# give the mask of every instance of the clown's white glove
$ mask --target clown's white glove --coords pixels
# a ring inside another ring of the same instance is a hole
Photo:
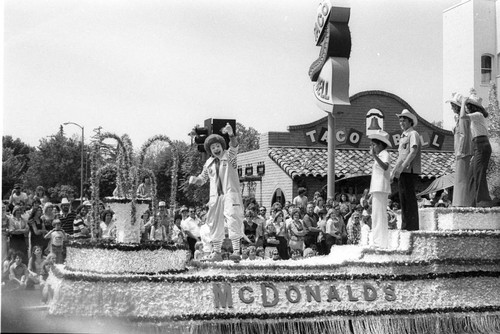
[[[190,176],[189,180],[189,184],[193,184],[200,185],[202,184],[202,179],[198,177],[194,176]]]
[[[224,134],[228,134],[230,138],[234,136],[234,132],[231,125],[228,122],[224,128],[222,128],[221,132]]]

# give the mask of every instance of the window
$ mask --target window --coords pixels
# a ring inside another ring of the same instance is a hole
[[[481,83],[484,84],[489,84],[492,78],[492,57],[489,55],[485,55],[481,56]]]

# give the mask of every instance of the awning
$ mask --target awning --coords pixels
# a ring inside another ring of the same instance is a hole
[[[420,196],[441,190],[452,187],[454,186],[455,178],[455,173],[450,173],[452,174],[447,174],[440,177],[436,179],[423,191],[417,194],[417,196]]]
[[[328,156],[326,148],[274,147],[270,147],[268,153],[269,157],[289,175],[292,179],[296,177],[326,177],[328,165]],[[367,175],[371,175],[373,163],[373,158],[367,149],[335,149],[335,174],[337,179]],[[436,178],[454,172],[454,165],[455,159],[454,152],[432,151],[422,151],[421,161],[422,163],[422,172],[419,177]],[[391,165],[394,166],[398,153],[394,150],[390,150],[391,160]]]

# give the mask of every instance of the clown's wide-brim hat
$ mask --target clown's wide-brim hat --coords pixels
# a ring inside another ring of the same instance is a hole
[[[226,148],[226,144],[225,139],[221,136],[217,134],[211,134],[211,135],[207,137],[204,143],[204,146],[205,150],[208,154],[212,154],[211,149],[210,151],[210,146],[215,143],[220,143],[223,149],[225,150]]]

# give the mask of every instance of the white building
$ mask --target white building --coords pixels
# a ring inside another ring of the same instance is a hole
[[[488,106],[490,81],[494,80],[498,87],[499,77],[499,61],[500,47],[498,42],[500,34],[500,27],[497,23],[500,19],[500,11],[496,0],[465,0],[443,12],[443,103],[450,98],[453,92],[468,94],[472,87],[476,88],[477,93],[483,100],[483,105]],[[455,122],[449,105],[445,104],[443,108],[443,127],[450,130]]]

